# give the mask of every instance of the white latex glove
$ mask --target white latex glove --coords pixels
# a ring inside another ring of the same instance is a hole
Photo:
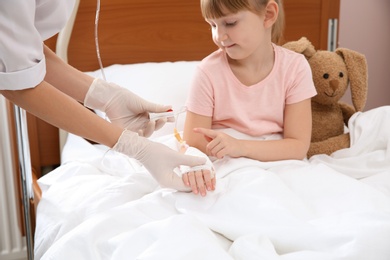
[[[171,109],[171,106],[156,104],[145,100],[128,90],[113,83],[109,83],[101,79],[96,78],[91,85],[84,100],[84,105],[92,109],[97,109],[105,113],[111,122],[125,128],[138,133],[139,135],[149,137],[154,131],[159,129],[168,121],[174,120],[174,118],[161,118],[157,120],[149,120],[149,113],[161,113]]]
[[[192,167],[204,164],[206,163],[206,159],[201,157],[186,155],[171,149],[163,144],[151,141],[148,139],[126,129],[122,134],[117,142],[112,149],[115,151],[125,154],[140,161],[144,166],[159,183],[163,187],[172,188],[181,191],[191,191],[191,187],[187,187],[183,182],[181,177],[174,172],[174,169],[182,165],[186,165]]]

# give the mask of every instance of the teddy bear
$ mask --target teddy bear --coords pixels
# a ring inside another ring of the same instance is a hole
[[[367,61],[364,55],[355,51],[345,48],[338,48],[334,51],[316,50],[312,44],[305,36],[297,41],[286,42],[283,47],[294,51],[303,54],[307,59],[312,71],[313,81],[318,94],[311,99],[312,115],[312,134],[310,146],[307,156],[309,158],[317,154],[324,154],[329,155],[338,150],[350,147],[350,137],[347,126],[348,122],[352,115],[358,111],[363,111],[367,99],[368,81]],[[339,101],[347,91],[349,85],[350,87],[352,102],[353,106]]]

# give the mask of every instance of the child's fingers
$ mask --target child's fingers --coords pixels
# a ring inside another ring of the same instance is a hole
[[[210,171],[204,170],[203,171],[203,176],[205,185],[207,190],[209,191],[213,190],[213,187],[211,175]]]
[[[186,173],[182,175],[182,178],[183,182],[186,186],[190,186],[190,184],[188,174],[186,174]]]
[[[193,193],[196,194],[200,193],[202,196],[206,196],[208,190],[209,191],[215,190],[216,183],[216,179],[214,175],[213,176],[209,170],[201,170],[199,171],[193,172],[189,172],[182,175],[182,178],[185,185],[191,187]]]
[[[191,189],[194,194],[198,194],[197,183],[195,178],[195,174],[194,172],[190,172],[188,173],[187,173]]]
[[[203,134],[207,141],[209,142],[213,140],[217,135],[217,132],[213,130],[204,128],[194,128],[194,132],[198,133]]]
[[[200,171],[196,171],[195,174],[196,183],[198,188],[198,190],[202,196],[205,196],[206,194],[206,189],[204,179],[203,172],[201,169]]]
[[[216,178],[215,177],[211,179],[212,185],[212,190],[215,190],[216,184]]]

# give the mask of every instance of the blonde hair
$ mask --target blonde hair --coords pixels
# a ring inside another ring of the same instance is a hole
[[[258,14],[262,13],[269,1],[274,1],[278,4],[279,10],[278,16],[276,21],[272,29],[272,41],[277,44],[281,42],[283,37],[284,23],[284,19],[283,0],[201,0],[201,11],[204,18],[219,18],[226,15],[222,10],[226,10],[232,13],[236,13],[243,10],[247,10]]]

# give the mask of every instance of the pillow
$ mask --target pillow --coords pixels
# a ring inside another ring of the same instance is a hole
[[[104,68],[104,73],[107,81],[114,83],[128,89],[134,93],[147,100],[153,102],[168,105],[172,105],[173,111],[179,111],[185,104],[190,84],[196,68],[200,61],[178,61],[176,62],[154,62],[120,65],[112,65]],[[176,125],[178,131],[182,131],[184,127],[185,117],[185,112],[176,117],[177,122],[165,124],[163,128],[153,133],[152,138],[158,137],[169,134],[173,134],[173,130]],[[100,69],[92,72],[87,72],[90,76],[102,78],[102,73]],[[97,114],[104,117],[101,112]]]

